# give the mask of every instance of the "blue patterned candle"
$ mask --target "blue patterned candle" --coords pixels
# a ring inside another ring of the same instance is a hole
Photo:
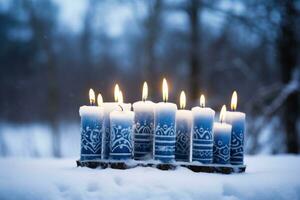
[[[134,132],[134,159],[139,160],[144,160],[152,158],[153,146],[154,121],[154,103],[150,101],[146,101],[148,94],[148,87],[146,82],[144,82],[143,89],[142,97],[142,101],[136,102],[133,105],[133,107],[135,115],[134,119],[135,123]]]
[[[236,111],[237,103],[237,93],[234,91],[231,102],[231,108],[232,112],[228,111],[226,113],[226,122],[232,125],[231,140],[230,160],[231,164],[236,165],[243,165],[244,163],[244,145],[245,125],[245,120],[246,116],[245,113],[239,112]]]
[[[133,150],[133,131],[134,117],[134,113],[131,111],[119,110],[115,110],[110,113],[110,129],[111,133],[110,142],[110,158],[116,160],[123,160],[130,159],[132,158]],[[122,109],[122,106],[119,107]]]
[[[189,110],[184,110],[184,109],[186,105],[186,97],[184,91],[182,91],[180,95],[180,110],[177,110],[176,115],[176,138],[175,155],[175,159],[178,161],[182,161],[189,162],[190,160],[190,150],[191,136],[192,116],[192,112]]]
[[[103,108],[98,106],[94,106],[95,102],[95,95],[93,90],[91,88],[90,93],[90,101],[92,106],[84,106],[80,107],[79,112],[79,113],[81,117],[81,154],[80,159],[81,161],[102,159],[102,145],[103,123]]]
[[[167,103],[168,96],[168,92],[167,83],[165,79],[163,81],[163,98],[164,102],[157,103],[155,106],[155,122],[154,145],[154,159],[166,163],[174,161],[175,157],[175,143],[176,139],[175,130],[175,120],[177,105],[173,103]]]
[[[213,125],[215,113],[215,111],[210,108],[206,107],[205,106],[205,99],[203,95],[201,95],[200,100],[200,107],[196,107],[192,108],[193,117],[192,142],[192,161],[197,161],[203,163],[208,164],[212,163],[213,159]]]
[[[119,109],[119,103],[117,103],[118,99],[119,92],[119,88],[118,84],[116,84],[114,93],[114,97],[116,102],[106,102],[103,104],[104,112],[104,135],[102,139],[103,139],[103,159],[107,159],[109,158],[110,148],[110,133],[111,135],[110,126],[110,113],[115,110]],[[126,110],[131,110],[131,104],[122,104],[123,109]]]
[[[214,148],[213,157],[213,162],[217,164],[230,164],[230,154],[231,134],[231,130],[232,126],[231,125],[224,122],[224,120],[226,112],[226,108],[225,104],[222,108],[220,115],[220,121],[222,122],[218,123],[219,122],[214,123],[214,143],[213,150]]]

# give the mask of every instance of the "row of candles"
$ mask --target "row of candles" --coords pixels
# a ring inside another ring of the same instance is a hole
[[[91,88],[89,92],[90,100],[90,106],[81,106],[79,111],[81,118],[81,161],[86,161],[102,159],[124,160],[128,159],[145,160],[154,159],[165,163],[177,161],[182,161],[186,162],[197,161],[206,164],[216,163],[217,164],[225,164],[242,165],[244,156],[245,113],[236,111],[237,103],[237,92],[233,93],[231,101],[231,111],[226,111],[226,107],[224,104],[220,113],[220,122],[214,122],[215,116],[215,112],[212,108],[205,107],[205,97],[201,94],[200,101],[200,106],[193,107],[190,111],[185,109],[186,103],[186,97],[183,90],[180,95],[180,109],[178,109],[176,104],[168,102],[168,87],[166,79],[163,79],[162,87],[163,95],[163,102],[155,103],[147,100],[148,92],[148,87],[146,81],[143,86],[142,100],[133,104],[133,111],[131,111],[131,103],[123,103],[123,94],[118,85],[115,86],[114,97],[115,95],[115,102],[104,102],[100,93],[97,97],[97,105],[94,91]]]

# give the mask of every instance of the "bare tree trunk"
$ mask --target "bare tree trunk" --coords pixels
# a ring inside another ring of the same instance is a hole
[[[31,29],[33,30],[34,37],[39,45],[40,51],[44,51],[48,59],[41,64],[45,66],[46,73],[47,91],[47,102],[44,103],[47,108],[46,113],[46,118],[49,122],[50,126],[52,130],[52,150],[55,157],[61,157],[60,144],[60,136],[58,130],[58,122],[59,100],[59,91],[57,71],[57,63],[56,56],[52,47],[54,43],[53,27],[55,23],[55,18],[44,19],[39,17],[34,4],[38,4],[38,2],[23,1],[25,6],[29,11]],[[47,6],[49,4],[40,4],[43,6]]]
[[[153,1],[149,1],[148,9],[149,11],[149,15],[147,19],[146,20],[145,24],[147,32],[146,34],[145,49],[145,56],[146,60],[145,67],[145,72],[144,76],[147,81],[150,81],[156,84],[157,89],[159,85],[160,87],[160,82],[157,80],[156,63],[155,48],[160,30],[160,18],[162,7],[162,1],[160,0],[157,0]]]
[[[199,45],[199,28],[198,30],[199,22],[199,18],[198,13],[200,4],[198,0],[191,0],[188,9],[188,14],[190,22],[191,33],[190,34],[190,81],[189,86],[190,84],[191,98],[193,100],[195,100],[199,98],[199,85],[201,82],[199,74],[200,74],[200,62],[198,57]]]
[[[281,6],[282,10],[282,18],[280,26],[278,42],[278,47],[279,61],[281,68],[282,78],[283,84],[288,84],[291,80],[296,69],[297,61],[297,55],[298,49],[297,44],[296,27],[297,12],[295,8],[294,1],[287,0],[283,1]],[[284,124],[286,135],[287,153],[299,153],[298,145],[297,124],[299,106],[298,104],[299,100],[298,93],[294,92],[288,96],[285,104],[282,119]]]

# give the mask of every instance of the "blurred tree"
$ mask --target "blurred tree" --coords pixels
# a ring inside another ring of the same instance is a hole
[[[280,68],[281,66],[282,81],[284,85],[294,84],[293,79],[297,82],[299,78],[293,76],[299,76],[299,68],[296,72],[297,66],[297,56],[299,52],[298,47],[299,42],[297,39],[297,35],[296,31],[299,20],[299,11],[296,9],[294,1],[286,0],[282,0],[279,5],[280,5],[281,20],[279,29],[278,42],[277,46]],[[286,134],[287,153],[298,153],[299,151],[298,136],[297,125],[299,106],[299,92],[296,90],[289,93],[285,103],[283,105],[284,108],[282,118]]]
[[[190,0],[188,7],[187,5],[187,10],[189,18],[190,24],[190,75],[189,80],[190,78],[190,87],[191,99],[194,100],[198,99],[200,90],[199,85],[203,84],[202,83],[200,74],[201,72],[200,60],[199,55],[199,30],[200,26],[199,19],[200,14],[199,16],[201,1],[197,0]]]
[[[53,129],[53,155],[57,157],[61,156],[60,146],[59,123],[58,124],[59,103],[60,99],[59,94],[59,90],[57,70],[58,60],[57,62],[58,56],[56,55],[55,48],[56,39],[55,36],[55,30],[57,19],[57,7],[53,4],[51,0],[37,1],[28,1],[24,0],[24,5],[27,10],[28,8],[29,22],[30,26],[32,30],[34,42],[33,45],[36,45],[36,51],[35,58],[37,62],[35,67],[40,67],[44,68],[45,72],[45,80],[47,95],[45,104],[47,109],[46,110],[46,118],[49,123]]]
[[[144,47],[145,51],[145,65],[143,75],[144,73],[144,80],[150,81],[155,84],[155,91],[160,91],[159,89],[161,84],[159,78],[159,76],[157,72],[157,55],[156,57],[157,52],[156,50],[159,37],[161,33],[162,24],[161,23],[161,17],[163,6],[163,1],[159,0],[152,0],[146,2],[147,7],[148,11],[147,10],[148,14],[144,21],[145,31]],[[157,94],[153,93],[154,97],[155,98]]]

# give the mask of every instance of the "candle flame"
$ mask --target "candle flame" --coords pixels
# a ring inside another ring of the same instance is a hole
[[[120,91],[118,84],[116,84],[114,90],[114,96],[115,102],[118,102],[119,91]]]
[[[181,91],[180,98],[180,108],[183,109],[186,107],[186,96],[184,91]]]
[[[163,94],[163,100],[165,103],[168,99],[168,88],[167,81],[164,77],[162,86]]]
[[[102,106],[103,102],[103,98],[100,92],[97,97],[97,102],[98,106]]]
[[[91,88],[89,91],[89,96],[90,104],[93,105],[95,104],[95,93],[93,89]]]
[[[147,82],[144,82],[143,86],[142,95],[142,100],[145,101],[146,101],[146,100],[148,96],[148,87]]]
[[[233,111],[237,109],[237,93],[235,90],[232,95],[231,102],[231,110],[233,110]]]
[[[226,109],[226,105],[223,105],[220,113],[220,121],[221,123],[225,121]]]
[[[201,93],[200,100],[200,107],[205,107],[205,96],[202,94]]]
[[[123,95],[121,90],[119,90],[118,99],[118,103],[121,104],[123,103]]]

